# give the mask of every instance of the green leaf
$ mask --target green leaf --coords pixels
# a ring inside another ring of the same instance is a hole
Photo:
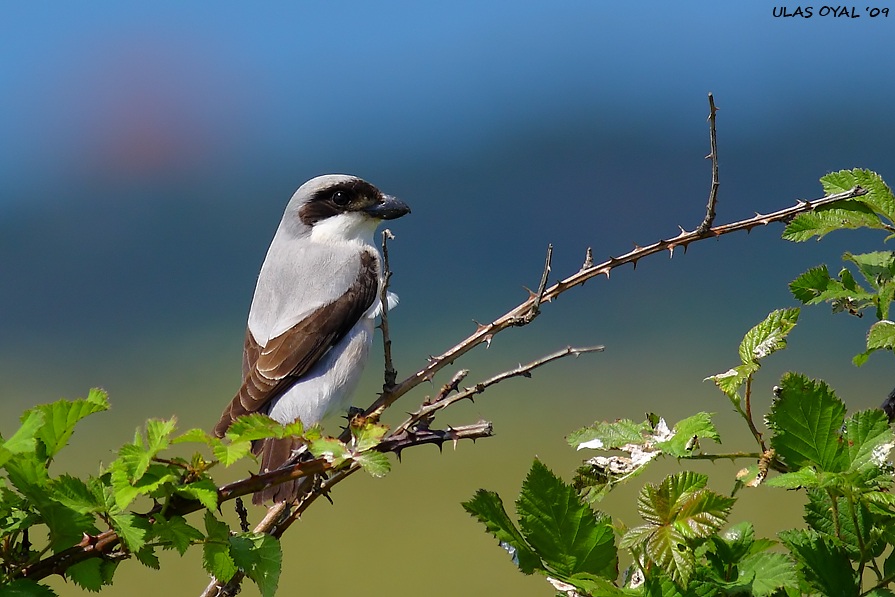
[[[240,417],[231,424],[226,433],[226,437],[234,442],[253,441],[268,438],[281,438],[304,435],[304,428],[300,421],[285,426],[266,415],[258,413],[254,413]]]
[[[171,440],[172,444],[189,443],[200,443],[209,445],[213,445],[221,440],[211,435],[201,428],[192,428],[176,437]]]
[[[47,492],[51,499],[77,512],[84,513],[90,513],[99,512],[105,509],[105,503],[97,500],[95,495],[83,480],[69,475],[62,475],[50,482]]]
[[[869,193],[856,199],[869,207],[875,212],[892,221],[895,216],[895,197],[880,175],[868,169],[853,169],[829,173],[820,180],[827,195],[848,191],[859,185]]]
[[[117,563],[113,561],[109,561],[98,558],[92,558],[70,566],[66,570],[66,576],[80,587],[89,591],[97,592],[101,590],[103,586],[111,584],[112,578],[117,567]]]
[[[176,515],[166,519],[158,515],[152,530],[154,536],[166,549],[173,548],[182,556],[192,544],[206,539],[202,532],[188,524],[182,516]],[[225,524],[223,527],[215,526],[215,538],[220,541],[229,536]]]
[[[567,439],[568,443],[577,449],[589,448],[606,450],[619,448],[627,444],[640,443],[644,440],[644,434],[649,433],[651,429],[648,423],[636,423],[627,419],[623,419],[611,423],[603,421],[596,422],[591,426],[580,429],[570,434]]]
[[[786,338],[797,322],[800,311],[797,307],[773,311],[761,322],[747,332],[739,348],[739,354],[743,364],[756,363],[773,353],[786,347]]]
[[[711,439],[720,443],[720,438],[713,424],[709,413],[701,412],[680,421],[674,426],[672,437],[668,440],[660,442],[656,445],[665,453],[674,457],[686,457],[691,455],[697,442],[693,442],[694,438],[701,439]]]
[[[802,242],[817,234],[819,238],[832,231],[840,229],[866,227],[878,229],[885,228],[879,216],[892,220],[895,213],[895,198],[880,176],[872,171],[860,169],[854,169],[830,173],[820,180],[827,195],[848,191],[856,186],[860,186],[869,192],[865,195],[851,200],[838,202],[831,206],[822,207],[810,212],[798,215],[785,229],[783,238],[791,241]]]
[[[256,583],[263,597],[273,597],[276,591],[282,563],[282,554],[279,541],[271,535],[260,533],[246,533],[230,538],[231,552],[234,563],[245,572],[248,577]]]
[[[895,444],[895,434],[889,424],[886,413],[879,409],[872,409],[857,412],[847,419],[844,437],[848,455],[849,465],[849,471],[862,472],[868,469],[877,469],[885,465],[890,452]]]
[[[884,349],[895,350],[895,322],[885,320],[874,323],[869,330],[867,340],[867,346],[869,350]]]
[[[778,475],[767,480],[765,484],[770,487],[775,487],[787,489],[796,489],[804,487],[817,487],[819,483],[819,477],[817,471],[809,465],[793,472]]]
[[[794,567],[794,561],[789,557],[781,553],[760,552],[744,558],[738,563],[739,579],[751,579],[751,594],[757,597],[767,597],[774,594],[778,589],[788,589],[797,590],[799,585],[799,579]]]
[[[223,464],[228,467],[247,456],[251,452],[252,442],[248,440],[239,440],[229,443],[219,442],[213,445],[213,452],[215,457]]]
[[[99,532],[94,523],[94,518],[53,502],[49,502],[39,506],[38,511],[49,529],[50,545],[55,553],[79,543],[85,534],[90,535],[95,535]]]
[[[738,393],[739,389],[746,381],[758,368],[754,363],[739,365],[725,372],[716,374],[704,379],[713,381],[720,390],[728,396],[734,405],[738,407],[741,399]]]
[[[580,501],[574,489],[557,477],[542,463],[535,460],[523,485],[521,493],[516,503],[521,529],[527,540],[550,570],[564,580],[581,573],[591,574],[614,581],[618,573],[618,561],[613,532],[608,518],[595,516],[590,507]]]
[[[786,373],[781,381],[779,390],[766,421],[773,432],[770,443],[779,456],[791,469],[814,465],[825,471],[836,472],[844,470],[847,465],[847,459],[839,440],[840,430],[844,424],[845,406],[824,382],[811,380],[800,374]]]
[[[160,561],[158,557],[155,553],[153,545],[147,545],[142,548],[133,554],[140,563],[149,568],[156,570],[160,570]]]
[[[176,494],[199,500],[206,509],[215,510],[218,508],[218,493],[216,484],[210,478],[203,478],[198,480],[176,488]]]
[[[884,229],[883,224],[871,208],[862,203],[859,199],[841,201],[831,205],[820,207],[812,211],[798,214],[785,228],[781,238],[793,242],[804,242],[816,236],[820,239],[830,232],[845,229],[855,229],[864,227],[876,229]]]
[[[843,260],[850,261],[856,265],[859,271],[871,286],[878,290],[884,283],[892,280],[895,275],[895,253],[888,251],[882,251],[863,254],[852,254],[847,252],[843,256]]]
[[[46,459],[50,460],[67,444],[78,422],[91,414],[107,410],[109,406],[106,392],[94,388],[90,393],[87,399],[80,399],[72,401],[62,399],[50,404],[43,405],[36,407],[44,413],[45,421],[37,435],[46,448]]]
[[[621,547],[643,547],[644,556],[668,572],[673,580],[686,587],[695,569],[696,560],[691,541],[709,537],[723,525],[735,499],[719,495],[705,488],[707,477],[693,472],[684,472],[667,477],[660,485],[648,484],[643,487],[638,498],[638,511],[648,524],[632,529],[621,540]]]
[[[20,454],[30,452],[34,452],[36,448],[36,443],[35,436],[45,421],[45,414],[39,409],[32,409],[23,414],[21,426],[9,439],[4,442],[0,443],[0,467],[4,464],[15,454]]]
[[[229,528],[225,523],[218,521],[210,511],[206,510],[205,515],[205,523],[207,534],[206,542],[203,548],[203,568],[217,579],[225,582],[229,581],[238,570],[230,551],[230,537]]]
[[[57,595],[53,590],[32,580],[19,578],[7,584],[0,585],[0,597],[56,597]]]
[[[147,538],[151,531],[152,524],[144,517],[129,513],[120,513],[110,516],[112,525],[126,547],[132,551],[136,551],[140,549],[145,545]]]
[[[530,574],[537,570],[544,570],[544,566],[540,559],[506,513],[501,499],[497,493],[479,489],[471,500],[462,503],[463,508],[471,515],[484,524],[488,532],[494,536],[504,548],[511,552],[515,562],[523,573]]]
[[[872,517],[866,506],[860,501],[854,504],[854,510],[850,508],[847,498],[839,496],[833,499],[828,492],[818,489],[812,489],[807,492],[809,500],[805,507],[805,519],[812,529],[825,536],[839,547],[847,550],[851,559],[856,560],[863,559],[861,543],[869,539],[873,522]]]
[[[388,432],[389,427],[385,425],[366,422],[361,428],[351,427],[351,431],[353,440],[353,449],[359,452],[369,450],[379,444],[384,436]]]
[[[828,301],[835,301],[841,305],[849,304],[853,305],[852,310],[856,311],[872,301],[873,295],[857,285],[849,270],[844,268],[839,273],[841,280],[834,279],[829,275],[826,265],[810,269],[789,284],[790,291],[796,299],[805,304],[817,304]]]
[[[346,445],[334,438],[320,438],[310,443],[309,449],[315,458],[323,458],[334,466],[336,466],[352,456]]]
[[[355,456],[353,459],[368,473],[375,478],[380,478],[385,476],[391,469],[391,465],[386,454],[374,451],[370,451]]]
[[[828,539],[811,530],[787,530],[779,533],[779,537],[790,551],[805,574],[806,579],[820,594],[841,597],[857,596],[860,592],[858,579],[852,567],[846,552]]]

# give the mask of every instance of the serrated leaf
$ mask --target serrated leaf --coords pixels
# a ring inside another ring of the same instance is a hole
[[[553,474],[545,465],[535,460],[524,482],[516,507],[520,520],[520,527],[527,541],[534,549],[548,568],[562,579],[569,578],[576,574],[586,573],[612,580],[616,579],[618,572],[617,552],[614,543],[614,534],[609,521],[605,517],[596,517],[590,507],[580,501],[575,490]]]
[[[810,466],[806,466],[793,472],[781,474],[771,478],[764,483],[768,486],[789,489],[796,489],[804,487],[808,488],[813,487],[817,487],[819,483],[819,478],[816,470]]]
[[[748,331],[742,341],[739,348],[739,354],[743,364],[756,363],[773,353],[786,347],[786,338],[797,322],[800,312],[798,308],[774,310],[761,322]]]
[[[694,450],[694,438],[703,439],[711,439],[715,441],[721,441],[717,431],[713,424],[709,413],[701,412],[680,421],[674,426],[672,437],[666,441],[658,442],[657,446],[665,453],[674,457],[683,457],[690,456]]]
[[[895,253],[888,251],[882,251],[862,254],[854,254],[846,252],[843,256],[844,260],[854,263],[867,282],[874,288],[878,290],[884,283],[892,280],[895,275]]]
[[[202,532],[188,524],[182,516],[175,515],[167,519],[159,516],[153,526],[153,535],[164,548],[173,548],[182,556],[193,543],[201,541],[205,538]],[[215,526],[214,536],[216,540],[221,541],[229,536],[228,529],[224,526]]]
[[[309,449],[315,458],[323,458],[328,462],[335,466],[348,459],[351,455],[346,445],[334,438],[321,438],[314,441],[309,444]]]
[[[720,390],[728,396],[735,406],[739,405],[741,399],[738,393],[739,389],[746,381],[758,368],[754,363],[739,365],[725,372],[708,377],[704,381],[709,380],[713,381]]]
[[[787,373],[783,377],[766,421],[773,432],[771,443],[777,454],[789,468],[798,468],[814,464],[823,471],[840,472],[847,466],[847,459],[839,441],[839,434],[844,422],[845,406],[824,382],[811,380],[801,374]]]
[[[843,268],[839,273],[841,280],[833,279],[829,274],[825,265],[807,270],[789,285],[790,290],[794,297],[804,304],[817,304],[827,301],[838,301],[862,308],[873,299],[874,295],[858,286],[848,269]]]
[[[855,229],[865,227],[877,229],[884,229],[883,224],[873,210],[858,200],[845,200],[829,206],[822,206],[812,211],[798,214],[785,228],[781,238],[793,242],[804,242],[816,236],[820,239],[831,232],[844,229]]]
[[[83,589],[94,592],[99,592],[103,586],[102,561],[100,558],[91,558],[70,566],[66,570],[66,576],[77,585]]]
[[[780,589],[798,590],[798,576],[795,570],[793,560],[784,554],[776,553],[763,552],[744,557],[738,564],[739,578],[744,579],[751,578],[751,594],[757,597],[768,597]]]
[[[812,529],[827,537],[838,546],[847,550],[851,558],[855,560],[861,559],[862,542],[870,537],[873,520],[866,506],[860,500],[851,508],[845,497],[832,498],[828,492],[818,489],[812,489],[807,492],[809,500],[805,507],[805,519]]]
[[[133,554],[140,563],[149,568],[156,570],[160,570],[160,561],[158,557],[155,553],[153,545],[147,545],[142,548]]]
[[[113,527],[125,545],[132,551],[136,551],[142,548],[146,544],[147,537],[150,533],[151,524],[146,518],[130,513],[113,514],[110,518]]]
[[[210,510],[216,510],[218,507],[218,493],[216,484],[210,479],[203,478],[198,480],[176,488],[176,493],[188,497],[198,500],[206,508]]]
[[[128,477],[128,472],[124,465],[111,469],[111,482],[114,493],[116,508],[123,510],[135,499],[141,495],[150,495],[166,483],[176,483],[179,479],[180,469],[172,465],[158,464],[152,464],[138,477],[134,478]]]
[[[55,553],[79,543],[82,539],[84,534],[94,535],[99,532],[94,523],[94,517],[80,513],[56,503],[52,502],[38,506],[39,512],[49,530],[50,544]]]
[[[176,428],[176,418],[173,417],[167,420],[151,419],[147,421],[146,425],[147,451],[151,453],[153,457],[170,446],[171,436]]]
[[[88,398],[71,401],[63,399],[50,404],[42,405],[38,407],[44,414],[45,422],[38,432],[37,436],[42,442],[46,450],[46,459],[50,460],[67,444],[78,422],[91,414],[109,409],[107,398],[104,392],[94,390]]]
[[[660,485],[648,484],[643,487],[638,497],[638,511],[648,524],[636,527],[623,536],[620,546],[627,547],[641,546],[645,557],[655,562],[670,574],[671,578],[686,588],[695,568],[695,557],[690,540],[707,538],[723,525],[735,499],[719,495],[705,488],[707,477],[693,472],[684,472],[667,477]]]
[[[867,338],[867,346],[869,350],[886,349],[895,349],[895,322],[886,320],[877,322],[870,327]]]
[[[354,450],[359,452],[368,450],[379,444],[389,429],[388,425],[374,424],[368,422],[360,428],[351,428]]]
[[[217,579],[225,582],[229,581],[238,570],[230,552],[230,540],[229,527],[224,523],[217,520],[211,512],[206,510],[205,515],[205,523],[207,534],[206,542],[203,548],[203,568]]]
[[[39,409],[32,409],[23,414],[22,421],[20,427],[11,437],[0,445],[0,467],[4,464],[15,454],[20,454],[30,452],[34,452],[36,448],[36,442],[35,437],[41,427],[45,421],[45,414]]]
[[[623,419],[611,423],[603,421],[596,422],[591,426],[574,431],[566,438],[569,444],[577,449],[589,448],[606,450],[619,448],[627,444],[643,442],[643,435],[651,430],[646,422],[636,423],[627,419]]]
[[[231,537],[231,555],[235,564],[244,571],[247,576],[256,583],[263,597],[273,597],[276,591],[282,563],[282,554],[279,541],[272,536],[264,533],[248,533]]]
[[[888,422],[887,416],[882,410],[876,409],[855,412],[846,422],[844,438],[847,449],[849,462],[849,470],[859,472],[863,471],[869,468],[880,468],[887,462],[888,456],[895,444],[895,436]]]
[[[200,428],[192,428],[181,434],[171,440],[172,444],[189,443],[201,443],[209,445],[213,445],[220,440]]]
[[[0,597],[57,597],[57,595],[53,590],[46,586],[29,579],[23,579],[19,578],[7,584],[0,585]]]
[[[238,418],[231,424],[226,433],[226,437],[234,442],[253,441],[268,438],[280,438],[303,435],[304,431],[300,421],[286,426],[264,414],[253,413]]]
[[[219,442],[213,445],[213,453],[216,458],[227,467],[228,467],[244,458],[250,454],[252,445],[251,441],[245,440],[240,440],[229,443]]]
[[[805,573],[805,577],[809,584],[822,594],[846,597],[859,595],[859,585],[858,580],[845,551],[817,533],[809,530],[787,530],[779,533],[779,537],[790,551]]]
[[[391,465],[386,454],[374,451],[371,451],[356,455],[353,459],[369,474],[375,478],[380,478],[385,476],[391,469]]]
[[[80,479],[69,475],[63,475],[52,480],[48,488],[48,494],[50,498],[79,513],[89,513],[102,511],[105,507],[105,503],[97,501],[96,497],[86,483]]]
[[[523,573],[530,574],[537,570],[544,570],[544,566],[539,558],[507,514],[501,499],[497,493],[479,489],[471,500],[461,504],[468,513],[484,524],[488,532],[494,536],[506,550],[511,548],[514,561]]]
[[[875,212],[892,221],[895,216],[895,197],[880,175],[870,170],[857,168],[850,170],[842,170],[830,173],[820,179],[826,194],[834,194],[850,190],[856,186],[860,186],[869,193],[856,199],[871,208]]]

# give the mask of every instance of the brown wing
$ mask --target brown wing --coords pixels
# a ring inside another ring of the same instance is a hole
[[[280,335],[268,341],[264,347],[260,347],[247,331],[243,365],[243,384],[224,412],[214,430],[215,436],[222,437],[234,419],[242,415],[262,411],[270,401],[286,390],[310,369],[335,344],[343,338],[375,301],[378,289],[378,265],[373,254],[365,251],[361,255],[361,268],[357,279],[344,295],[332,303],[319,308],[297,324]]]

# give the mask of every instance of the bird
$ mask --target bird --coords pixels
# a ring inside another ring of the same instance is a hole
[[[345,408],[365,366],[373,337],[375,318],[381,313],[380,292],[383,284],[379,252],[372,243],[376,228],[382,221],[396,219],[411,212],[407,204],[354,175],[333,174],[318,176],[301,185],[289,201],[261,267],[249,313],[244,344],[241,387],[221,415],[213,434],[222,438],[235,419],[248,413],[263,413],[285,425],[298,419],[308,427]],[[279,469],[300,445],[295,438],[255,440],[251,451],[261,460],[261,473]],[[288,482],[255,492],[253,503],[292,501],[298,495],[299,482]],[[397,304],[397,297],[388,292],[389,308]]]

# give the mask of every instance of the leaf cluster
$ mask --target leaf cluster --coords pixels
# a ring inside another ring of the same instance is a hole
[[[112,583],[119,563],[131,557],[149,568],[160,568],[159,551],[171,550],[182,556],[192,546],[202,546],[204,569],[225,582],[240,571],[256,583],[264,596],[274,595],[281,566],[280,542],[272,535],[235,531],[214,515],[224,498],[210,471],[219,464],[230,466],[251,456],[252,442],[269,437],[298,437],[315,457],[325,458],[332,469],[356,462],[377,477],[389,471],[388,459],[375,449],[388,428],[366,422],[353,427],[349,445],[321,435],[319,428],[305,430],[299,422],[284,426],[264,415],[254,414],[235,421],[224,438],[213,437],[199,428],[176,434],[176,420],[150,420],[136,432],[133,441],[120,447],[115,458],[95,476],[51,475],[51,465],[55,456],[66,446],[81,419],[110,408],[106,392],[94,388],[85,399],[63,400],[33,408],[22,414],[20,427],[9,439],[0,438],[0,550],[0,595],[53,595],[53,591],[38,581],[51,574],[60,574],[86,590],[96,591]],[[210,457],[197,450],[188,457],[168,453],[190,444],[206,447]],[[204,525],[191,524],[185,516],[204,508]]]

